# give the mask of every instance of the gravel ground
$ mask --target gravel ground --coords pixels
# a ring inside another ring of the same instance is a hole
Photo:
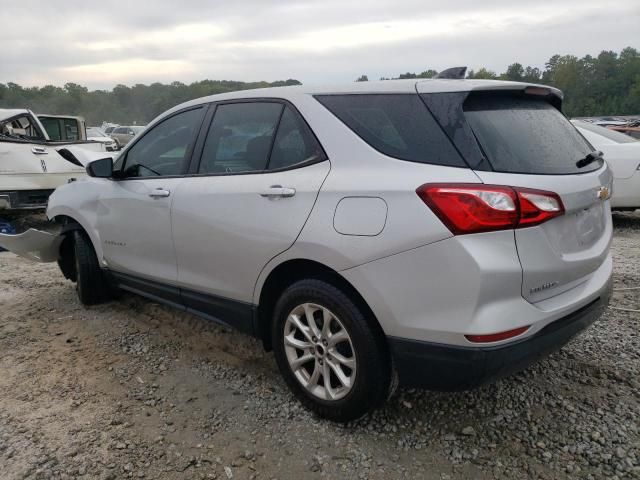
[[[321,420],[302,409],[289,393],[279,375],[272,355],[263,353],[258,341],[208,322],[134,296],[87,310],[78,305],[73,285],[63,279],[56,266],[33,264],[4,252],[0,256],[0,471],[1,479],[124,478],[190,479],[411,478],[438,479],[539,478],[640,478],[640,340],[638,334],[639,313],[617,309],[640,309],[639,290],[617,290],[607,314],[585,333],[550,358],[517,375],[474,391],[451,394],[401,389],[383,409],[346,427]],[[640,212],[614,216],[615,289],[640,286]]]

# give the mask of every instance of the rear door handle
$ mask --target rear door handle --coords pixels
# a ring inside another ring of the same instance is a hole
[[[159,188],[157,188],[149,193],[148,195],[153,198],[160,198],[169,197],[170,195],[170,191],[165,189]]]
[[[296,190],[293,188],[283,187],[280,185],[274,185],[263,191],[260,195],[267,198],[282,197],[286,198],[288,197],[292,197],[296,194]]]

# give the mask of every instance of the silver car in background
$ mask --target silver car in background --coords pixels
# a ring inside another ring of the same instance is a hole
[[[125,146],[138,134],[144,130],[144,127],[140,126],[118,126],[113,129],[109,135],[116,143],[119,149]]]
[[[114,165],[109,158],[88,164],[89,179],[58,188],[49,201],[48,217],[66,225],[58,262],[66,278],[76,282],[79,299],[87,305],[107,300],[120,288],[237,328],[261,339],[267,349],[272,349],[283,376],[298,398],[321,416],[344,422],[358,417],[385,401],[397,384],[444,390],[468,389],[520,369],[561,346],[599,317],[610,296],[612,222],[609,202],[612,174],[605,163],[560,111],[562,96],[557,89],[514,82],[436,79],[353,83],[336,87],[291,87],[226,93],[181,104],[159,117],[127,146]]]

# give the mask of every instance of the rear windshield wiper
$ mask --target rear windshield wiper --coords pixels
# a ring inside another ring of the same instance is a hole
[[[603,152],[599,151],[593,151],[588,154],[583,158],[579,160],[575,163],[578,168],[583,168],[597,160],[599,160],[603,159]]]

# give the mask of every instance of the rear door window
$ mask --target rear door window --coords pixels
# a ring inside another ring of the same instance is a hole
[[[527,98],[502,95],[489,95],[475,96],[471,95],[464,104],[464,114],[472,129],[484,153],[495,171],[509,173],[538,174],[570,174],[590,172],[599,169],[603,164],[602,160],[595,161],[581,168],[575,164],[593,150],[560,111],[542,99]]]
[[[274,137],[283,108],[283,104],[272,102],[248,102],[242,103],[223,104],[218,106],[208,132],[203,151],[199,172],[203,174],[230,173],[261,171],[266,169]]]
[[[468,166],[451,143],[417,94],[359,94],[357,95],[320,95],[315,97],[319,101],[368,144],[385,155],[399,159],[423,163],[459,167]]]
[[[80,140],[78,124],[77,120],[73,119],[61,119],[64,126],[65,136],[65,140],[70,141],[76,141]]]
[[[58,119],[52,118],[43,118],[39,118],[46,131],[48,136],[51,141],[59,141],[63,140],[62,131]]]

